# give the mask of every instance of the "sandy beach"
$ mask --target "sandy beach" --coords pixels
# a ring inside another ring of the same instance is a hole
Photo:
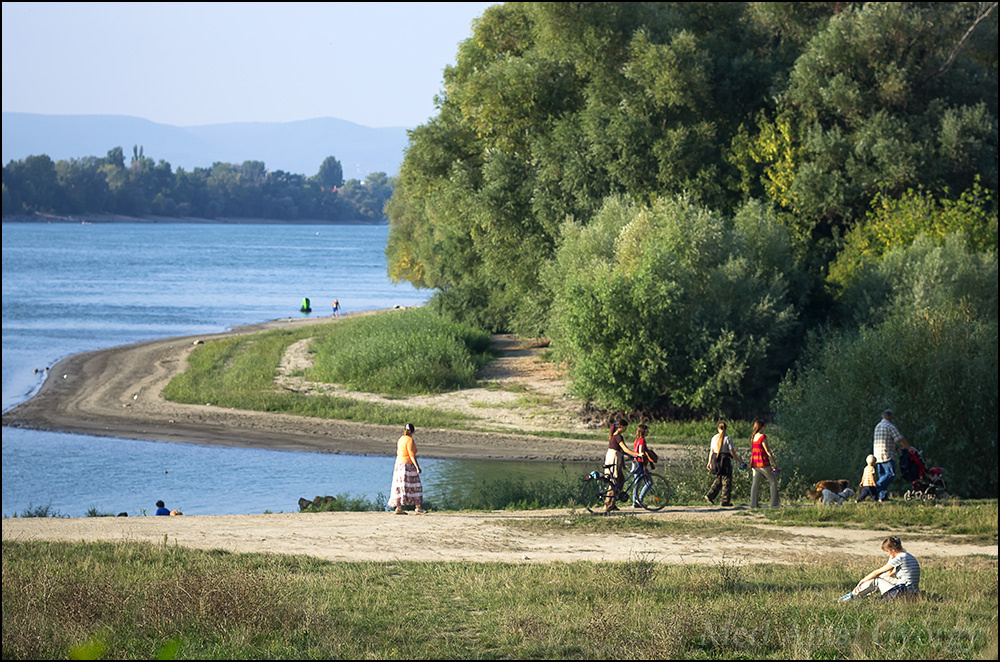
[[[313,317],[276,320],[261,324],[238,327],[223,333],[160,339],[78,354],[64,359],[51,368],[45,382],[35,397],[3,414],[3,426],[71,432],[99,436],[285,450],[362,454],[394,455],[399,426],[324,420],[300,416],[226,409],[209,405],[184,405],[166,401],[159,394],[172,377],[183,370],[189,353],[200,343],[219,338],[273,329],[331,322],[330,318]],[[506,433],[425,429],[419,431],[419,452],[423,457],[452,458],[589,461],[603,457],[603,443],[592,440],[552,439]],[[443,397],[455,401],[464,397],[461,392]]]

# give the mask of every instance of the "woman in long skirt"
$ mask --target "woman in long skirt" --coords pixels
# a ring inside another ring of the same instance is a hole
[[[411,505],[415,506],[415,512],[420,513],[426,512],[422,507],[422,487],[419,476],[421,470],[416,459],[416,448],[413,440],[414,426],[408,422],[404,428],[404,433],[399,439],[397,445],[397,455],[393,473],[390,497],[387,505],[395,509],[395,514],[405,514],[402,506]]]

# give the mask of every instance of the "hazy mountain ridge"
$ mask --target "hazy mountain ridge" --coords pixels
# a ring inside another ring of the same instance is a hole
[[[142,145],[145,155],[157,161],[166,160],[174,168],[210,167],[213,162],[241,163],[247,160],[263,161],[268,170],[280,170],[310,176],[316,173],[326,156],[334,156],[342,163],[345,179],[363,179],[368,173],[382,171],[393,177],[397,172],[408,140],[405,127],[373,128],[334,118],[321,118],[284,123],[250,122],[177,127],[130,116],[106,115],[51,115],[11,112],[2,112],[2,163],[22,159],[30,155],[45,154],[55,160],[105,155],[108,150],[119,145],[129,156],[133,145]]]

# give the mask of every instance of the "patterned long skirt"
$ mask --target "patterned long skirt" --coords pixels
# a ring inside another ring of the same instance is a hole
[[[389,501],[387,505],[391,508],[396,508],[406,505],[420,506],[422,502],[422,485],[415,465],[409,463],[397,462],[394,467]]]

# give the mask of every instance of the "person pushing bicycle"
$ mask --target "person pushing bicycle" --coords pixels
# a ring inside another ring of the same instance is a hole
[[[636,479],[633,484],[633,507],[642,507],[641,503],[650,487],[648,482],[644,478],[649,472],[647,466],[649,462],[648,450],[646,444],[646,436],[648,433],[648,427],[644,424],[640,424],[637,429],[633,447],[633,465],[632,474],[638,474]]]
[[[626,454],[634,458],[636,453],[628,448],[622,434],[628,427],[628,421],[623,420],[612,423],[609,438],[609,444],[605,460],[605,473],[614,483],[616,493],[625,482],[624,469],[624,458]],[[614,502],[614,495],[610,494],[606,501],[606,513],[617,509]]]

